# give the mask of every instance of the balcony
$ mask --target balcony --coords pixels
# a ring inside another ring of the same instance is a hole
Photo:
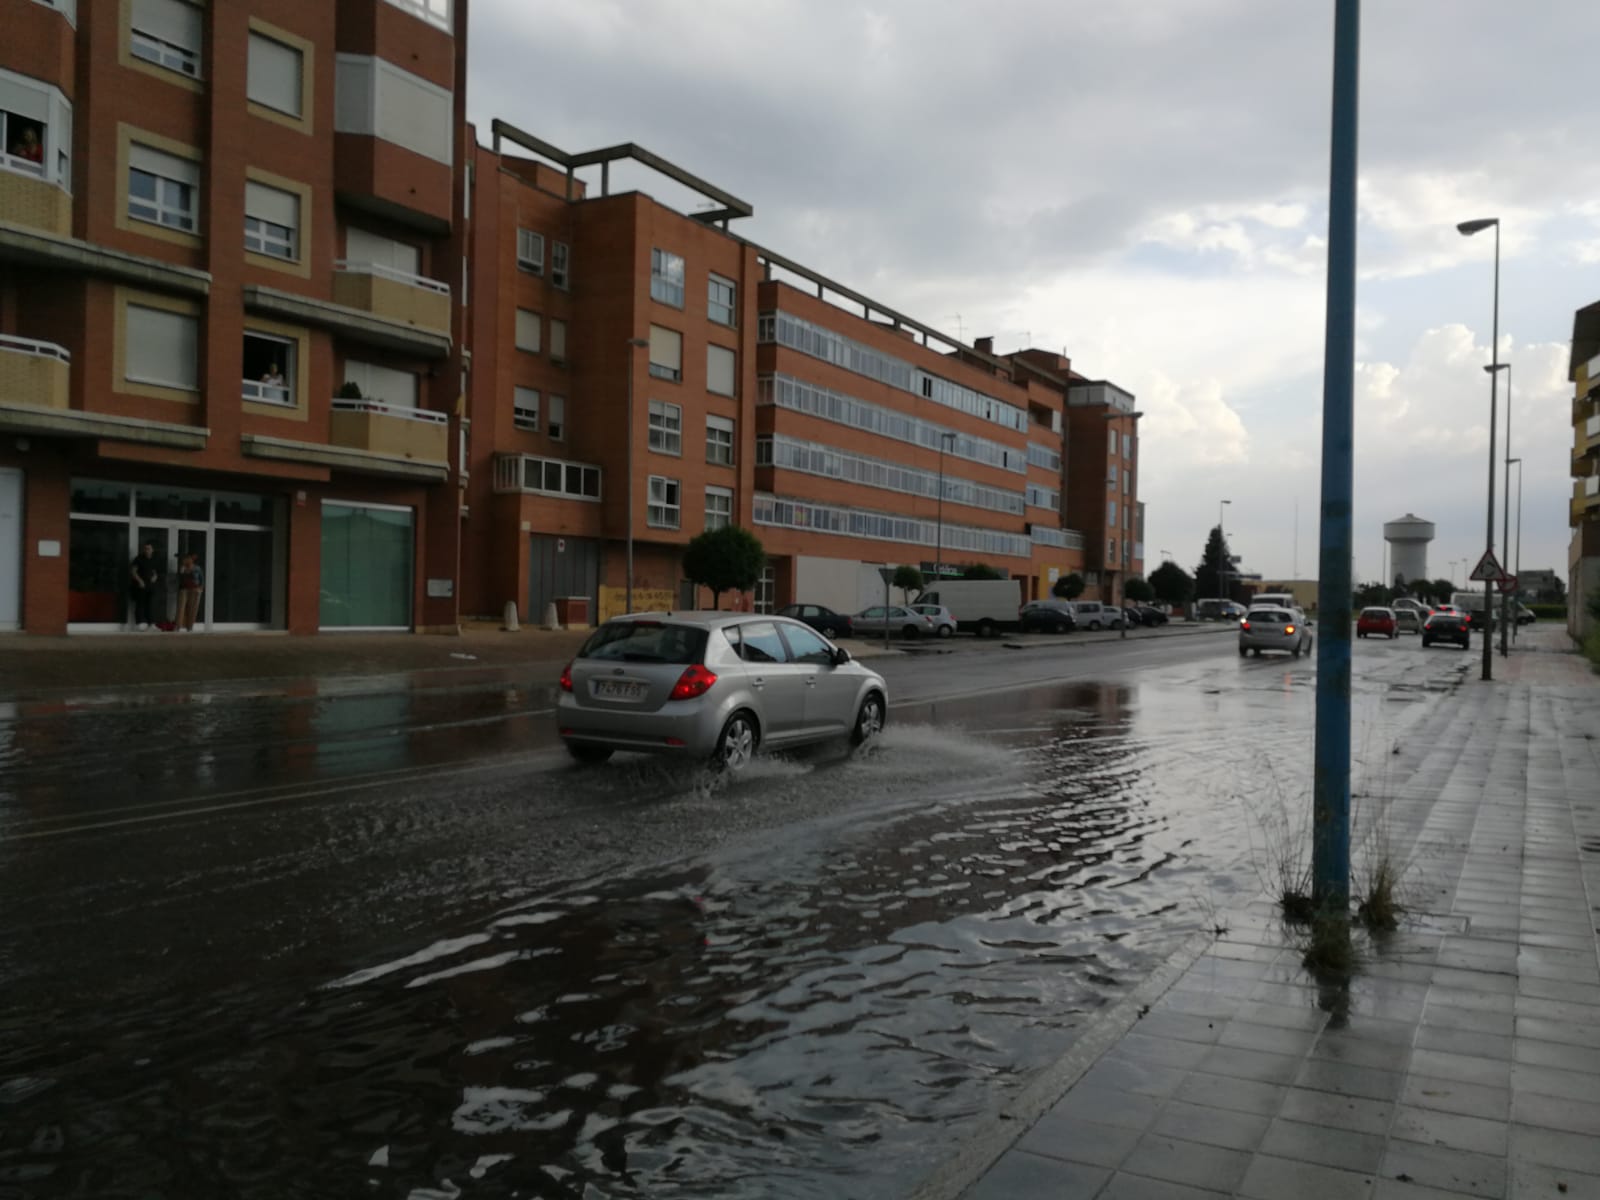
[[[349,340],[418,357],[441,358],[448,356],[451,346],[447,315],[441,330],[408,323],[368,308],[342,303],[335,303],[263,285],[250,284],[241,289],[244,307],[253,313],[329,330]],[[448,312],[449,298],[447,290],[443,301]]]
[[[366,312],[384,320],[449,336],[451,324],[451,294],[449,285],[380,264],[339,259],[334,263],[333,298],[339,305]]]
[[[1588,417],[1581,426],[1575,425],[1574,436],[1574,446],[1571,458],[1571,475],[1576,478],[1590,477],[1600,471],[1600,414]]]
[[[260,434],[244,434],[240,440],[245,454],[258,458],[326,467],[335,471],[382,476],[435,484],[448,479],[448,419],[445,414],[384,404],[375,400],[333,400],[328,444],[313,443]]]
[[[69,409],[70,355],[66,349],[53,343],[0,335],[0,405],[61,410]]]
[[[63,237],[71,235],[72,198],[61,186],[46,179],[41,168],[27,160],[0,151],[0,211],[7,222]]]
[[[1583,520],[1586,514],[1592,516],[1600,516],[1600,476],[1592,475],[1574,484],[1569,513],[1569,525],[1576,526]]]

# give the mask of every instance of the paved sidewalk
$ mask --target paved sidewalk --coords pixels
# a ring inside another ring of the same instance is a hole
[[[1363,961],[1352,979],[1320,985],[1300,964],[1301,951],[1266,902],[1230,920],[1225,936],[1197,946],[1092,1027],[1075,1051],[915,1194],[985,1200],[1029,1200],[1034,1197],[1187,1200],[1211,1197],[1444,1200],[1458,1196],[1600,1198],[1600,755],[1600,678],[1554,634],[1540,631],[1507,661],[1496,657],[1494,683],[1472,679],[1439,700],[1396,761],[1385,826],[1396,854],[1406,863],[1412,914],[1399,933],[1362,941]]]

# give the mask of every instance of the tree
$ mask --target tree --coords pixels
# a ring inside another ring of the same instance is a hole
[[[987,564],[976,563],[966,565],[962,570],[961,578],[968,580],[998,580],[1006,577],[997,569]]]
[[[1200,563],[1195,570],[1194,579],[1197,595],[1202,598],[1224,598],[1231,595],[1232,582],[1235,577],[1231,555],[1220,525],[1212,528]]]
[[[909,564],[903,564],[896,568],[892,577],[892,586],[901,589],[903,603],[909,603],[909,591],[914,590],[920,590],[924,583],[924,578],[919,568]]]
[[[1160,602],[1175,607],[1185,605],[1194,594],[1194,581],[1185,570],[1173,562],[1169,561],[1162,564],[1150,573],[1147,582]]]
[[[1407,587],[1407,582],[1403,573],[1397,572],[1394,577],[1393,584],[1396,594],[1405,594]]]
[[[1081,574],[1074,572],[1059,577],[1051,589],[1052,595],[1059,599],[1071,601],[1075,599],[1083,593],[1086,585]]]
[[[698,534],[688,542],[683,559],[684,574],[691,581],[712,590],[715,608],[720,608],[720,594],[728,590],[747,591],[755,587],[766,564],[766,554],[759,539],[749,531],[734,524]]]
[[[1140,577],[1135,576],[1126,580],[1123,590],[1125,600],[1140,604],[1149,603],[1154,597],[1154,589],[1148,581]]]
[[[1432,598],[1435,603],[1447,603],[1451,594],[1456,590],[1453,580],[1440,578],[1433,581],[1432,588]]]

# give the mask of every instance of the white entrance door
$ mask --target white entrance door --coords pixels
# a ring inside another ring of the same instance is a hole
[[[2,468],[0,472],[0,630],[14,630],[20,627],[22,574],[22,521],[23,475],[19,469]]]

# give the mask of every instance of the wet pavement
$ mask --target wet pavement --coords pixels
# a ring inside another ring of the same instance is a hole
[[[1294,804],[1309,774],[1313,664],[1236,659],[1228,636],[881,661],[897,703],[882,745],[864,757],[829,750],[768,763],[730,783],[684,767],[620,758],[602,772],[575,772],[550,740],[547,688],[518,667],[425,675],[386,690],[347,680],[202,688],[147,697],[77,696],[17,704],[0,726],[0,1196],[899,1196],[951,1138],[1018,1088],[1193,933],[1258,893],[1262,805]],[[1375,764],[1460,682],[1469,658],[1401,642],[1357,649],[1357,755]]]

